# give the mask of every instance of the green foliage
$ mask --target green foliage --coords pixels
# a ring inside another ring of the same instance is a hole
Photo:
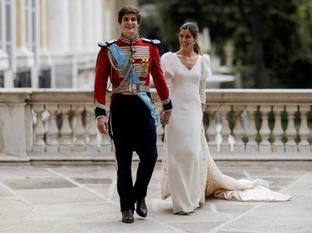
[[[312,88],[312,79],[309,77],[312,72],[312,0],[261,0],[257,1],[241,0],[161,0],[147,1],[141,0],[141,3],[153,3],[157,4],[158,10],[158,16],[151,20],[160,28],[162,40],[167,42],[170,50],[178,50],[178,40],[177,35],[179,27],[186,21],[196,21],[201,29],[204,27],[209,27],[212,43],[213,51],[222,58],[224,57],[224,45],[231,40],[235,48],[234,54],[235,70],[242,72],[243,84],[247,87],[301,88]]]

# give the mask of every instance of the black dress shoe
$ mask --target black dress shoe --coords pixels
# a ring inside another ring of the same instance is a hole
[[[145,198],[143,198],[136,201],[136,212],[139,216],[144,217],[148,216],[147,215],[147,207],[145,202]]]
[[[122,211],[122,222],[127,223],[132,223],[134,222],[133,211],[129,209],[129,210]]]

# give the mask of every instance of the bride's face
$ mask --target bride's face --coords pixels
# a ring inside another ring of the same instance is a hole
[[[179,40],[180,48],[183,49],[193,49],[194,47],[195,42],[196,44],[196,40],[188,29],[182,29],[179,34]]]

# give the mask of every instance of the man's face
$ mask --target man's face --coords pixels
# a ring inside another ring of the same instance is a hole
[[[137,19],[137,15],[133,13],[128,13],[130,14],[125,14],[122,18],[120,25],[121,26],[121,30],[122,34],[126,36],[127,37],[131,38],[137,35],[138,26],[139,26]]]

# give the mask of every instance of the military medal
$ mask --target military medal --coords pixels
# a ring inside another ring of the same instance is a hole
[[[142,75],[143,77],[147,77],[148,75],[148,67],[149,63],[148,58],[144,58],[141,60],[142,68]]]

